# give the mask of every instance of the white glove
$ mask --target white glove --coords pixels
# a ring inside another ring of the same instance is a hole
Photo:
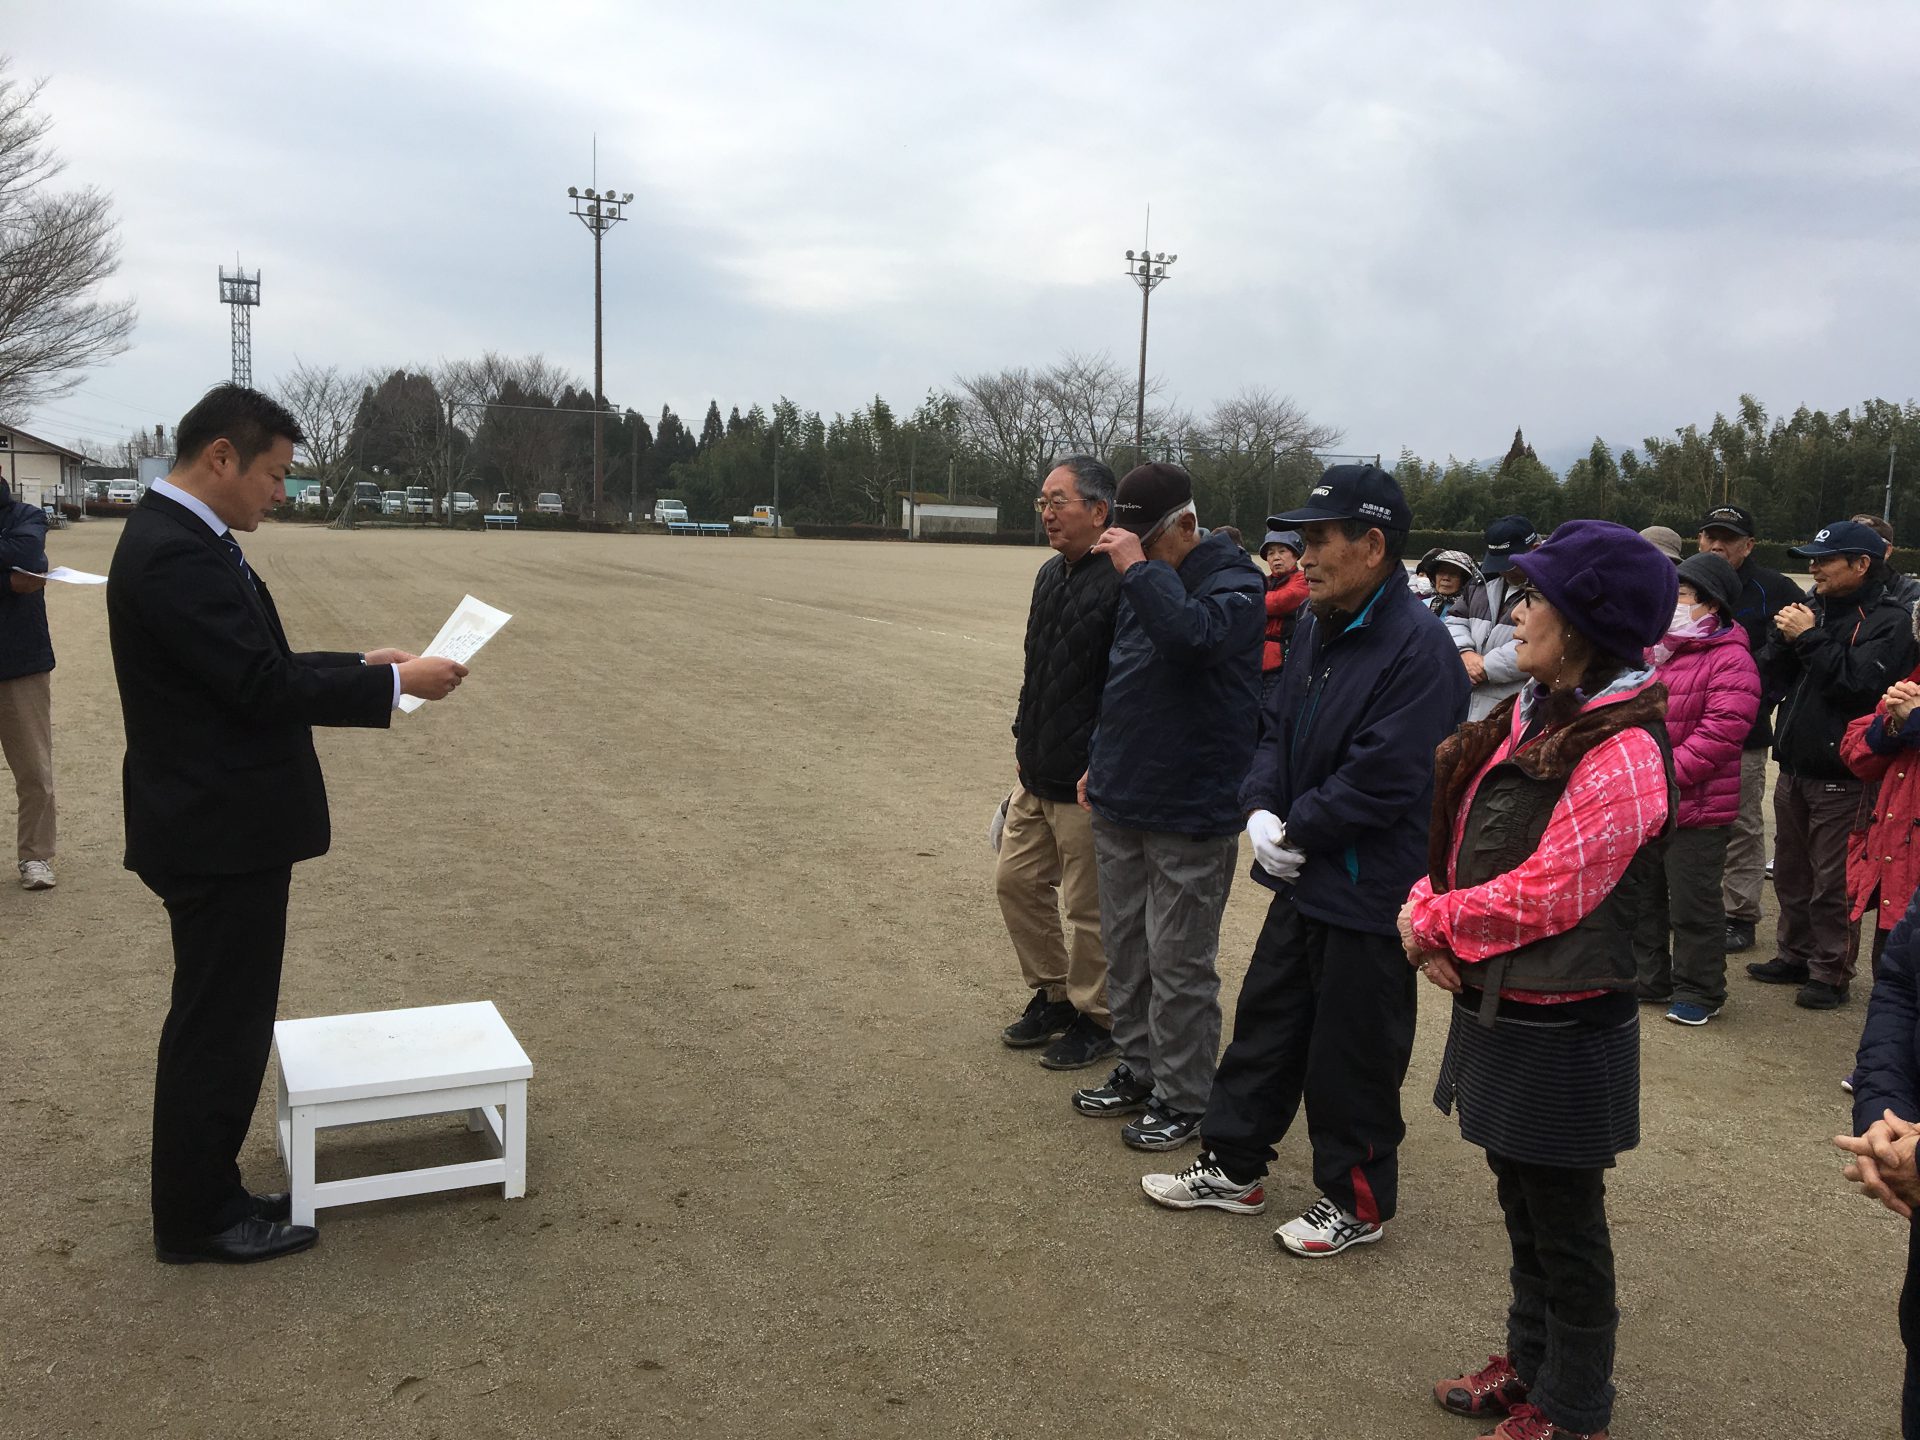
[[[1304,853],[1287,848],[1284,823],[1270,811],[1258,810],[1249,817],[1246,829],[1253,846],[1257,863],[1276,879],[1293,880],[1299,873],[1305,858]]]
[[[1000,851],[1004,829],[1012,796],[1012,792],[1000,803],[989,825],[988,837],[991,848],[997,855]]]

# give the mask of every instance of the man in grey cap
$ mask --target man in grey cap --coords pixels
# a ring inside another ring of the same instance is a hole
[[[1259,726],[1258,690],[1264,613],[1262,576],[1250,556],[1224,536],[1200,530],[1189,475],[1175,464],[1151,463],[1132,470],[1117,485],[1110,527],[1094,545],[1121,576],[1113,646],[1081,797],[1092,813],[1112,1027],[1121,1060],[1103,1085],[1075,1092],[1072,1104],[1082,1114],[1107,1117],[1146,1111],[1122,1130],[1124,1143],[1147,1151],[1173,1149],[1193,1139],[1211,1087],[1222,1023],[1216,966],[1220,920],[1232,882],[1243,816],[1236,793],[1253,754]]]
[[[1782,694],[1762,673],[1763,693],[1759,712],[1743,746],[1739,811],[1730,835],[1722,885],[1726,916],[1725,949],[1730,955],[1754,948],[1756,926],[1762,917],[1761,900],[1766,860],[1766,771],[1773,738],[1773,711]],[[1733,567],[1742,588],[1731,618],[1747,632],[1751,651],[1758,661],[1774,616],[1783,606],[1801,602],[1805,595],[1796,583],[1754,558],[1756,527],[1752,513],[1739,505],[1725,504],[1708,512],[1697,525],[1699,551],[1718,555]]]

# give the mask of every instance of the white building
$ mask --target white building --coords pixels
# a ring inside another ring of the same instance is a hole
[[[79,453],[11,427],[0,426],[0,474],[5,476],[15,499],[36,505],[63,499],[78,504],[82,496],[81,469],[85,457]]]
[[[976,497],[961,497],[954,500],[933,492],[896,492],[900,500],[900,525],[910,538],[917,539],[924,534],[966,532],[992,534],[998,530],[998,508],[992,502]]]

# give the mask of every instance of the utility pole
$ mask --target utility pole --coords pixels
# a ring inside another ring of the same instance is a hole
[[[569,186],[568,193],[573,202],[573,214],[593,233],[594,255],[594,340],[595,366],[593,510],[596,520],[600,518],[603,504],[604,438],[604,387],[602,297],[602,240],[605,233],[624,219],[623,208],[634,199],[632,193],[598,192],[592,188],[582,190]]]
[[[782,432],[780,416],[776,413],[774,431],[773,497],[774,525],[774,536],[778,539],[784,520],[780,507],[779,482]]]
[[[1179,257],[1161,252],[1156,255],[1144,249],[1137,253],[1132,250],[1126,251],[1128,277],[1139,286],[1142,294],[1142,318],[1136,410],[1135,463],[1144,463],[1144,400],[1146,376],[1149,308],[1152,290],[1167,278],[1167,269]]]
[[[637,523],[638,509],[638,415],[628,411],[628,430],[629,434],[631,471],[630,476],[630,502],[629,523]]]
[[[1883,508],[1883,519],[1891,524],[1891,508],[1893,492],[1895,458],[1897,454],[1897,444],[1891,444],[1890,449],[1888,470]]]

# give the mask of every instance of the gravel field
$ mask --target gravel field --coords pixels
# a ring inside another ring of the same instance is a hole
[[[258,1268],[162,1267],[152,1260],[146,1206],[148,1100],[171,963],[162,908],[120,864],[120,726],[99,589],[50,594],[61,834],[57,891],[1,890],[0,1432],[10,1436],[1437,1436],[1481,1433],[1433,1406],[1426,1387],[1502,1347],[1506,1245],[1486,1166],[1430,1104],[1446,998],[1427,986],[1407,1098],[1402,1212],[1382,1243],[1320,1265],[1283,1256],[1269,1232],[1311,1200],[1304,1133],[1287,1139],[1264,1218],[1158,1211],[1137,1189],[1150,1160],[1066,1105],[1074,1084],[997,1042],[1025,999],[993,897],[985,824],[1012,779],[1010,721],[1029,586],[1044,551],[953,546],[265,527],[247,547],[301,647],[422,646],[465,592],[515,614],[456,696],[379,732],[321,732],[336,827],[333,854],[295,869],[284,1017],[492,998],[535,1061],[527,1198],[474,1190],[323,1212],[315,1251]],[[1893,1437],[1901,1360],[1894,1316],[1905,1228],[1843,1187],[1832,1145],[1865,1000],[1819,1015],[1737,974],[1727,1014],[1703,1030],[1643,1027],[1645,1137],[1610,1187],[1623,1303],[1616,1437]],[[451,1117],[324,1136],[321,1174],[480,1156],[479,1142]],[[1221,959],[1230,1007],[1265,906],[1243,872],[1228,908]],[[53,536],[54,562],[105,571],[120,523],[94,520]],[[256,1189],[280,1188],[267,1095],[242,1162]]]

